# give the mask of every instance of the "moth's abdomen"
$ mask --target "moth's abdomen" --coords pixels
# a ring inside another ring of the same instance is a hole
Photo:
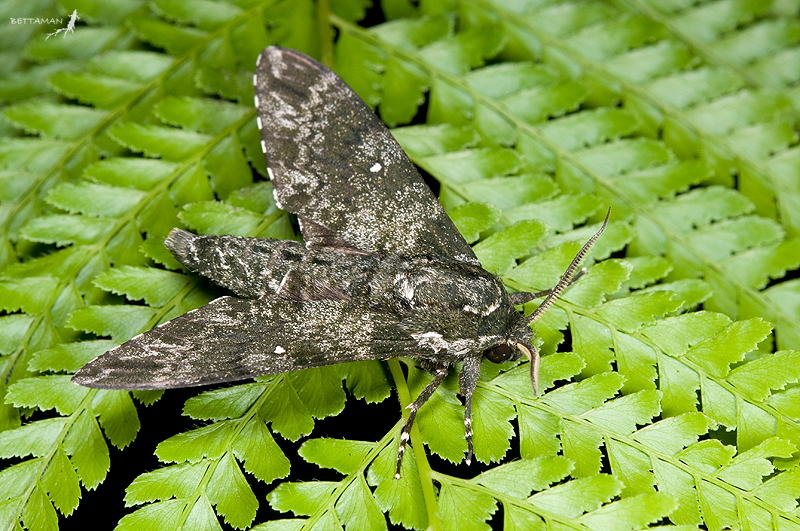
[[[276,293],[284,276],[303,260],[306,250],[302,243],[289,240],[276,240],[264,238],[250,238],[227,236],[196,235],[179,229],[173,229],[165,241],[165,245],[177,260],[190,269],[229,289],[239,296],[246,298],[259,298]]]

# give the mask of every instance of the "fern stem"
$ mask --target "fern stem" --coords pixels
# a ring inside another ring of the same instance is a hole
[[[412,428],[410,434],[412,445],[417,466],[427,513],[429,531],[438,531],[442,529],[442,524],[439,516],[438,505],[433,487],[434,476],[426,455],[424,445],[416,422]],[[396,386],[403,413],[412,401],[408,386],[398,359],[394,358],[387,362]]]
[[[333,35],[333,29],[331,25],[331,14],[329,0],[317,0],[317,16],[318,36],[320,44],[321,62],[330,68],[334,70]]]

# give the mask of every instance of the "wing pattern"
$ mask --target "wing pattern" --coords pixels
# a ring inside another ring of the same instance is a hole
[[[275,298],[250,300],[226,296],[163,324],[111,350],[79,371],[74,378],[75,383],[96,388],[127,389],[165,389],[219,383],[349,361],[380,359],[411,355],[418,351],[419,345],[410,335],[399,327],[398,318],[393,313],[366,308],[350,301],[326,300],[303,302]]]
[[[326,228],[343,240],[364,251],[409,256],[441,256],[478,264],[474,253],[455,227],[402,149],[385,126],[361,99],[331,70],[298,51],[270,46],[260,54],[254,79],[262,147],[268,159],[276,198],[280,207]],[[313,244],[314,233],[307,235],[303,235]]]

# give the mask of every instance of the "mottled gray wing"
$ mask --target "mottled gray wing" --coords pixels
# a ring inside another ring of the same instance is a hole
[[[73,378],[74,383],[88,387],[114,389],[165,389],[225,382],[349,361],[386,359],[397,356],[414,356],[419,350],[419,344],[398,326],[398,318],[392,314],[371,309],[349,301],[331,300],[300,302],[276,299],[249,300],[226,296],[161,325],[109,351],[83,367]]]
[[[242,298],[259,298],[275,294],[279,289],[283,278],[292,268],[297,267],[306,250],[302,243],[289,240],[277,240],[265,238],[248,238],[232,236],[197,235],[175,228],[170,233],[165,241],[165,245],[179,262],[188,268],[210,279],[218,285],[228,288]]]
[[[373,111],[331,70],[299,51],[269,46],[259,56],[254,80],[256,105],[263,149],[267,157],[276,199],[280,207],[299,216],[302,231],[304,220],[309,220],[359,249],[370,252],[396,253],[408,256],[444,256],[477,264],[477,259],[395,139]],[[307,241],[320,233],[319,226],[304,232]]]

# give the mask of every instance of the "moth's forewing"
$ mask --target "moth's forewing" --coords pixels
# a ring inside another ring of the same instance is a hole
[[[397,253],[406,256],[438,256],[477,263],[473,251],[457,230],[400,146],[374,112],[331,70],[302,53],[289,49],[269,47],[259,56],[255,78],[255,101],[259,117],[259,124],[276,197],[281,208],[322,225],[358,249],[385,254]]]
[[[363,306],[353,301],[331,300],[300,302],[275,298],[250,300],[233,297],[221,297],[207,305],[163,324],[107,352],[80,370],[73,379],[77,384],[97,388],[126,389],[161,389],[194,386],[247,379],[252,377],[356,360],[385,359],[396,356],[415,355],[417,344],[399,327],[397,315]]]

